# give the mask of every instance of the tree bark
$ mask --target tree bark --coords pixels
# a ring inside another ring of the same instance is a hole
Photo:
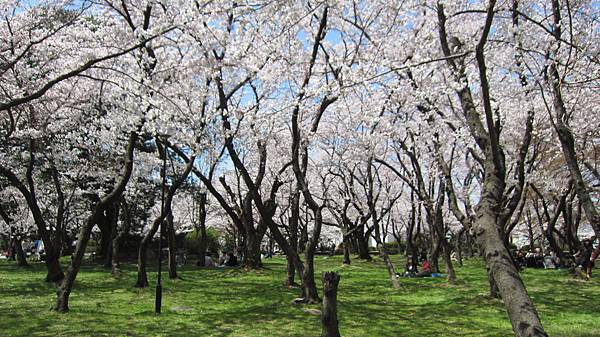
[[[322,337],[340,337],[339,324],[337,317],[337,292],[340,279],[340,274],[333,272],[323,272],[321,277],[323,286],[323,298],[321,314],[322,328]]]

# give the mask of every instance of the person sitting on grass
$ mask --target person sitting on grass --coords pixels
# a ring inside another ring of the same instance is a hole
[[[585,238],[582,242],[582,246],[578,252],[574,254],[575,262],[575,267],[573,271],[578,274],[585,278],[591,278],[591,271],[593,268],[592,256],[593,252],[593,248],[591,240]]]
[[[424,260],[420,271],[414,276],[419,277],[430,277],[432,274],[432,268],[428,260]]]
[[[228,254],[228,256],[227,260],[225,264],[227,266],[233,267],[238,265],[238,261],[237,258],[234,253],[230,251]]]
[[[214,261],[211,256],[211,254],[210,252],[206,252],[205,254],[204,261],[204,267],[215,267],[216,265]]]
[[[418,271],[416,266],[414,263],[412,256],[408,256],[407,261],[405,268],[404,278],[405,277],[415,277],[417,272]]]
[[[238,265],[238,261],[236,256],[235,255],[232,251],[229,251],[228,253],[224,255],[224,261],[218,266],[223,267],[234,267]]]

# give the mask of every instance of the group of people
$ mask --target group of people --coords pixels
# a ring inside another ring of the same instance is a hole
[[[526,253],[519,249],[515,253],[515,261],[519,267],[554,269],[561,268],[569,269],[573,271],[578,271],[589,279],[592,275],[592,271],[594,267],[594,263],[600,253],[600,249],[594,250],[593,243],[593,239],[582,240],[580,249],[570,258],[561,259],[554,250],[548,249],[543,253],[540,247]]]
[[[213,259],[210,252],[206,252],[204,259],[204,263],[202,266],[201,261],[198,261],[198,266],[203,267],[234,267],[238,266],[238,260],[235,254],[231,251],[226,252],[224,250],[216,263]]]
[[[544,254],[539,247],[526,253],[519,249],[515,252],[515,258],[517,265],[521,268],[527,267],[528,268],[533,268],[554,269],[564,267],[563,262],[557,255],[554,251],[550,250],[546,250]]]
[[[426,258],[423,258],[420,267],[420,271],[418,267],[419,264],[417,259],[413,259],[412,256],[408,256],[404,274],[402,275],[405,277],[429,277],[433,275],[433,270],[430,264]]]

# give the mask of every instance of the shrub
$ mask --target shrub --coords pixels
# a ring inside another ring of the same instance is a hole
[[[201,235],[199,230],[194,229],[194,230],[186,234],[184,246],[187,251],[191,254],[200,254]],[[207,251],[215,253],[219,251],[221,247],[220,242],[219,244],[220,233],[218,230],[211,228],[206,229],[208,241],[207,244]]]

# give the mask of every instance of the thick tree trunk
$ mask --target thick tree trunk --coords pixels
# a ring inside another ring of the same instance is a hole
[[[64,274],[59,262],[60,254],[60,246],[56,246],[55,242],[53,241],[43,214],[39,206],[34,187],[33,174],[35,159],[33,149],[36,146],[32,140],[30,146],[30,157],[26,175],[27,186],[9,169],[0,164],[0,174],[7,178],[12,185],[19,190],[25,199],[30,210],[37,228],[38,233],[41,237],[46,253],[45,263],[47,268],[46,282],[57,282],[64,278]],[[5,219],[5,212],[2,210],[2,216],[8,224],[11,221],[7,221],[8,215]]]
[[[476,229],[477,238],[483,251],[484,257],[489,269],[491,277],[495,282],[499,292],[504,302],[516,336],[520,337],[541,336],[547,336],[542,326],[537,312],[530,298],[514,264],[509,252],[503,242],[496,223],[499,204],[495,196],[500,195],[503,188],[501,182],[494,176],[488,173],[485,178],[482,198],[478,206]]]
[[[359,228],[354,232],[354,236],[356,239],[357,243],[358,255],[358,259],[370,261],[372,260],[372,258],[369,252],[368,238],[365,237],[364,232],[364,226],[361,226],[361,228]]]
[[[340,337],[337,315],[337,292],[340,279],[340,274],[333,272],[323,272],[321,277],[323,286],[323,298],[321,314],[322,328],[322,337]]]
[[[61,268],[59,259],[60,257],[58,253],[55,249],[49,249],[48,250],[46,246],[46,256],[45,263],[47,267],[47,271],[46,282],[59,282],[64,278],[64,274],[62,268]]]
[[[246,239],[245,254],[244,266],[251,269],[258,269],[262,268],[261,254],[260,247],[261,241],[258,237],[258,233],[253,229],[247,231],[246,235]]]
[[[314,254],[309,254],[307,249],[307,251],[305,254],[305,259],[304,266],[305,264],[304,272],[302,276],[303,281],[302,284],[302,295],[304,303],[313,304],[319,303],[320,301],[316,285],[314,278]]]
[[[486,268],[487,272],[489,291],[489,296],[492,298],[501,299],[501,295],[500,295],[498,287],[491,273],[489,268]]]

